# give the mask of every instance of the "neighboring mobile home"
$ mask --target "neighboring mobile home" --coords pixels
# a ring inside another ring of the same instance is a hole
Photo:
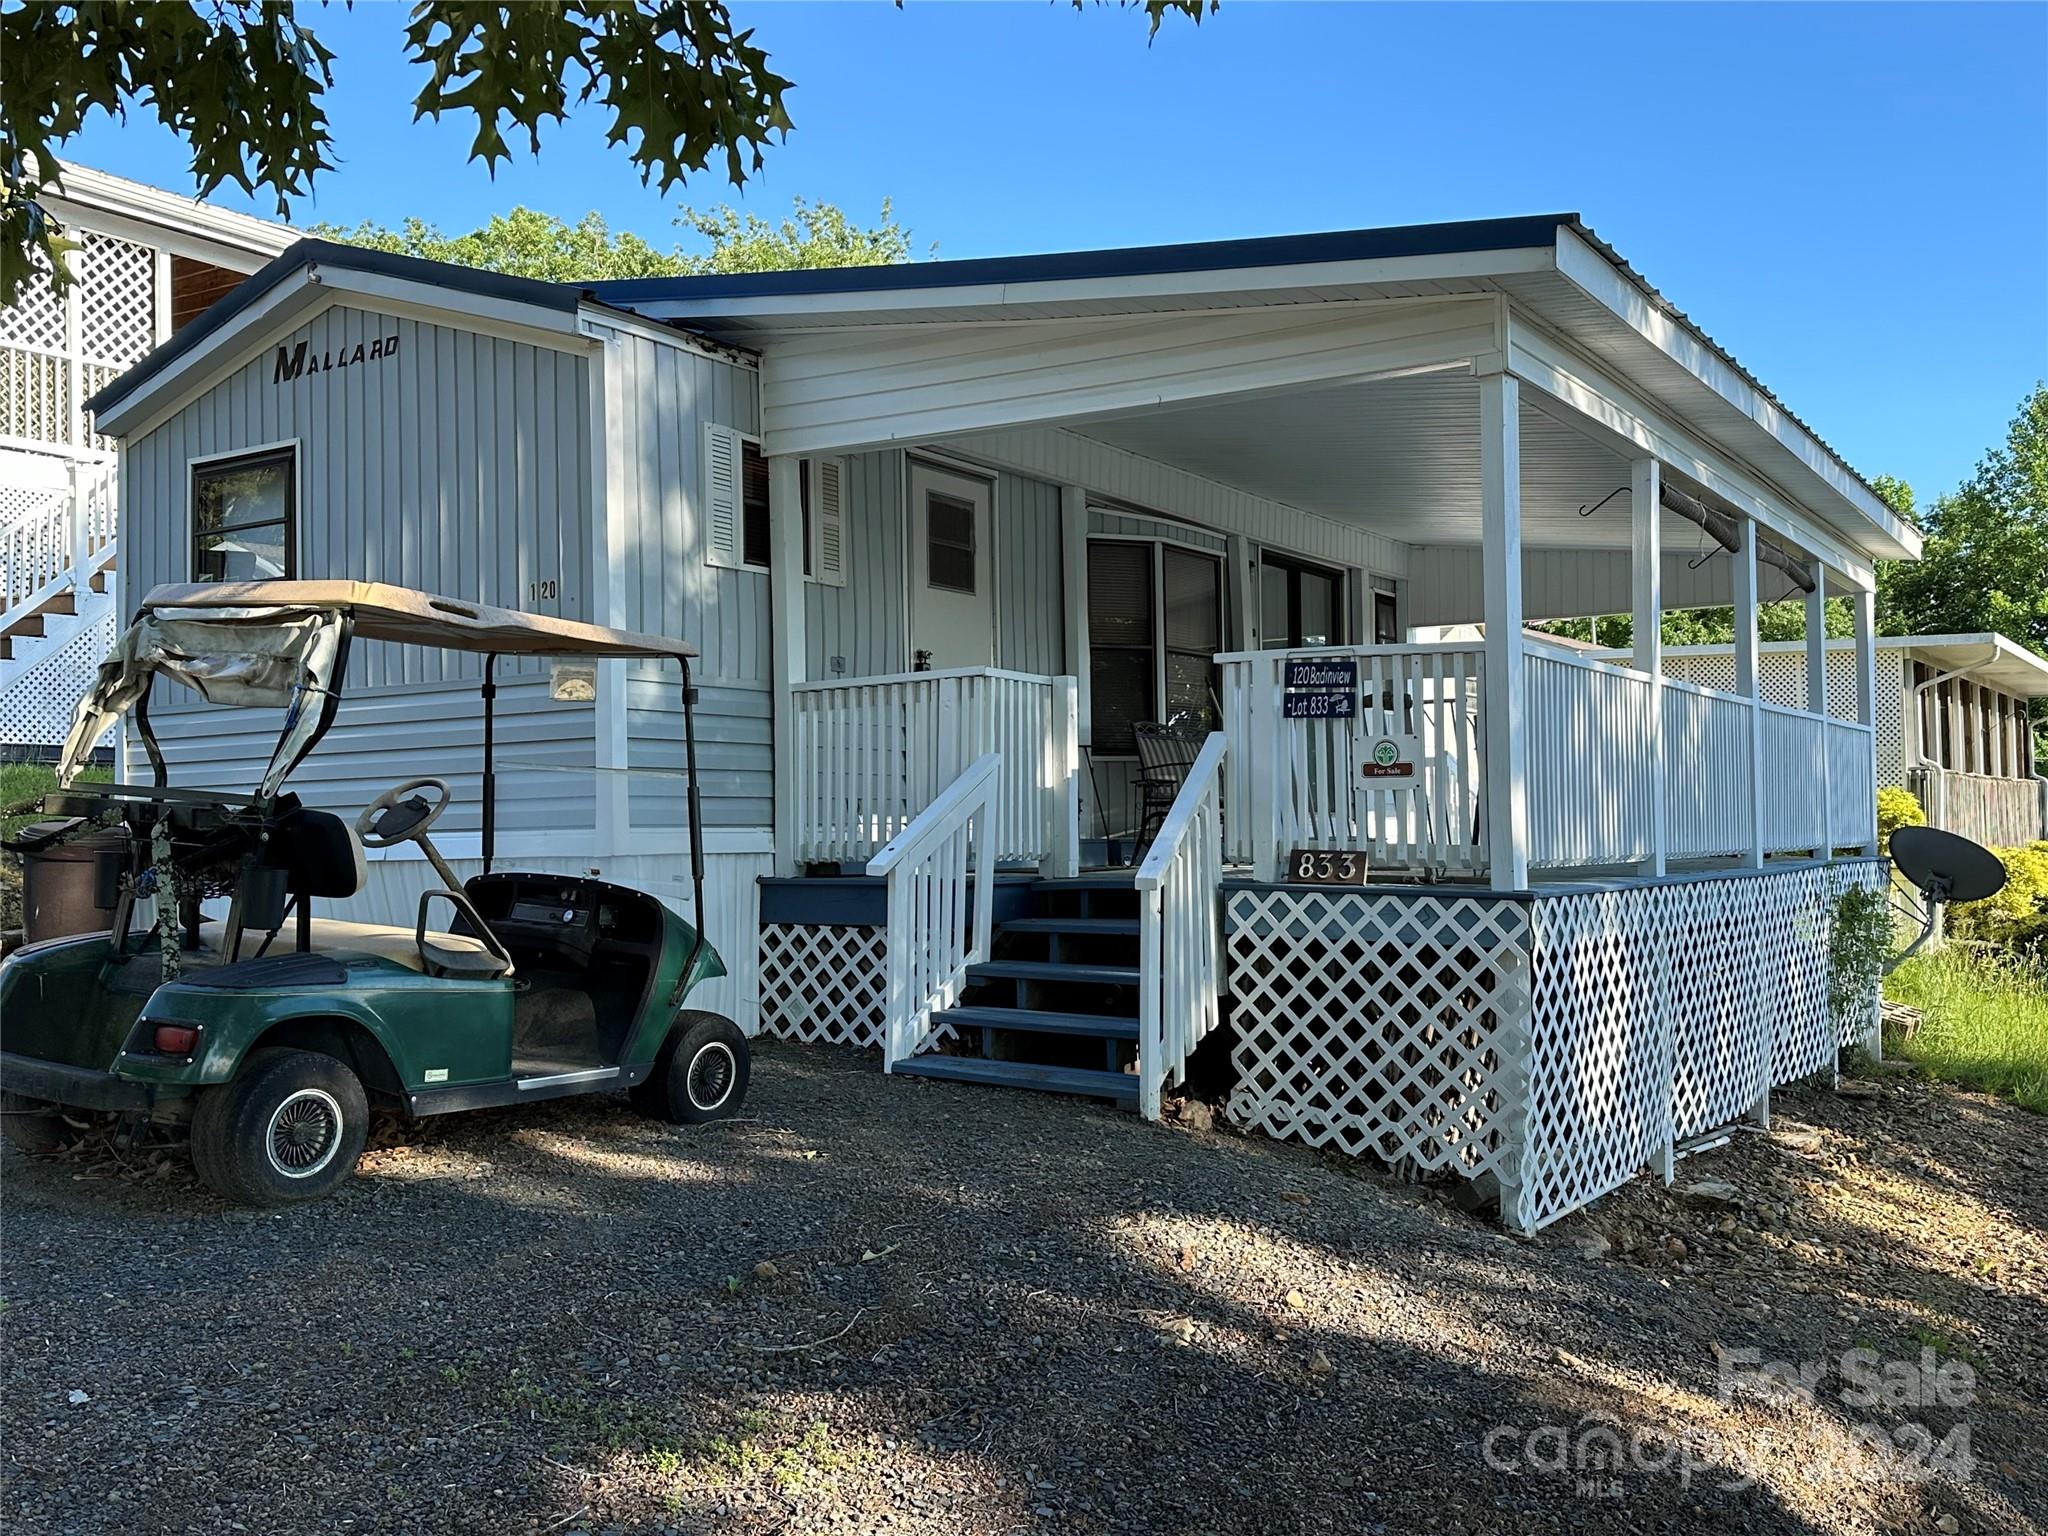
[[[1220,1018],[1232,1022],[1230,1114],[1243,1125],[1498,1185],[1509,1221],[1534,1228],[1767,1104],[1771,1085],[1832,1068],[1840,1041],[1867,1039],[1873,1010],[1831,1015],[1827,939],[1838,892],[1875,879],[1873,562],[1916,555],[1919,538],[1833,452],[1570,214],[1145,250],[556,287],[310,241],[291,249],[93,402],[123,445],[124,566],[135,584],[256,574],[359,577],[687,638],[702,647],[700,732],[715,939],[734,964],[723,1009],[772,1032],[882,1046],[889,1070],[1046,1086],[1157,1105]],[[588,680],[503,668],[499,740],[533,768],[499,784],[496,856],[674,891],[683,869],[677,720],[653,681],[612,663]],[[419,771],[452,773],[469,817],[442,844],[480,859],[476,737],[441,665],[364,648],[349,701],[304,786],[342,810]],[[1809,666],[1823,666],[1821,597],[1852,601],[1852,719],[1768,703],[1755,631],[1760,564],[1811,587]],[[1210,732],[1137,872],[1096,868],[1140,831],[1137,728],[1164,719]],[[1667,678],[1657,614],[1732,603],[1743,635],[1727,691]],[[180,775],[233,784],[266,748],[261,726],[224,740],[166,698],[152,712]],[[1626,668],[1527,641],[1525,621],[1632,610],[1643,642]],[[382,862],[374,888],[403,918],[428,874],[416,861]],[[1411,629],[1473,623],[1481,639],[1407,644]],[[983,1058],[934,1052],[945,1039],[982,1043]]]

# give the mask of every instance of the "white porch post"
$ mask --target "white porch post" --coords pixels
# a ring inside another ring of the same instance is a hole
[[[1757,530],[1753,519],[1741,518],[1738,530],[1738,547],[1733,553],[1734,645],[1737,694],[1749,702],[1749,846],[1746,861],[1750,867],[1759,868],[1764,864],[1762,715],[1759,709],[1760,673],[1758,614]]]
[[[1819,560],[1808,561],[1807,570],[1814,587],[1804,598],[1805,680],[1806,711],[1826,719],[1830,714],[1827,684],[1826,643],[1826,572]],[[1814,846],[1817,857],[1828,858],[1832,852],[1830,831],[1833,787],[1828,772],[1827,736],[1824,728],[1818,765],[1822,792],[1819,798],[1819,819]]]
[[[1528,885],[1525,701],[1520,505],[1519,382],[1512,374],[1496,373],[1479,379],[1484,644],[1485,758],[1488,851],[1493,889],[1520,890]]]
[[[1631,467],[1632,550],[1631,569],[1634,669],[1651,678],[1648,751],[1651,764],[1650,793],[1650,875],[1661,876],[1667,871],[1667,790],[1665,755],[1661,576],[1662,572],[1661,465],[1654,457],[1635,460]]]
[[[1827,687],[1826,642],[1826,572],[1820,561],[1812,561],[1807,568],[1815,589],[1804,598],[1804,650],[1806,706],[1808,712],[1826,716],[1830,712]]]
[[[793,686],[806,680],[807,656],[800,475],[798,458],[779,454],[769,459],[770,486],[771,566],[770,571],[774,749],[774,842],[776,874],[796,875],[796,822],[800,764],[794,726]]]
[[[1092,698],[1088,608],[1088,519],[1086,487],[1078,484],[1063,484],[1060,488],[1060,524],[1065,670],[1075,679],[1072,694],[1064,703],[1056,696],[1054,709],[1071,708],[1074,717],[1070,753],[1074,769],[1068,801],[1072,808],[1073,873],[1079,870],[1081,754],[1091,743]],[[1102,806],[1092,806],[1099,827],[1107,832]]]
[[[1077,707],[1081,745],[1089,744],[1091,710],[1087,580],[1087,494],[1084,486],[1069,484],[1060,487],[1062,577],[1065,591],[1064,618],[1066,668],[1077,680]]]
[[[1857,591],[1852,598],[1853,626],[1855,641],[1855,682],[1856,718],[1859,724],[1872,728],[1873,751],[1876,707],[1875,630],[1875,592],[1867,589]],[[1874,796],[1871,804],[1864,808],[1865,850],[1872,853],[1882,852],[1878,838],[1875,801]]]

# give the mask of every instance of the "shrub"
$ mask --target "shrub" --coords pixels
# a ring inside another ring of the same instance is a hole
[[[1879,991],[1884,967],[1893,943],[1893,921],[1888,892],[1851,884],[1837,896],[1829,929],[1829,1012],[1838,1032],[1846,1031],[1860,1013],[1866,1016]]]
[[[1999,893],[1982,901],[1959,904],[1949,910],[1948,931],[1954,938],[1989,943],[2022,958],[2048,959],[2048,840],[2020,847],[1993,849],[2006,870],[2007,883]]]
[[[1894,786],[1887,786],[1877,789],[1876,804],[1879,847],[1887,850],[1892,832],[1900,826],[1918,826],[1926,824],[1926,814],[1916,796],[1906,789]]]

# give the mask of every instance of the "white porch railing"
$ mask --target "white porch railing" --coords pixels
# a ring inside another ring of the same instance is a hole
[[[1651,857],[1654,757],[1649,750],[1656,690],[1648,675],[1560,653],[1533,649],[1525,653],[1529,862],[1532,869],[1639,863]]]
[[[2048,837],[2048,781],[2038,778],[2008,778],[1966,773],[1924,765],[1911,771],[1909,785],[1922,803],[1931,824],[1992,847],[2015,847]]]
[[[1759,804],[1763,825],[1763,846],[1766,852],[1785,852],[1815,848],[1825,841],[1828,826],[1827,783],[1823,717],[1767,704],[1759,706],[1758,717],[1761,734],[1764,794]]]
[[[115,467],[111,461],[71,463],[69,467],[70,485],[51,487],[46,499],[0,524],[0,630],[33,613],[53,598],[80,584],[109,563],[116,532]]]
[[[1136,875],[1140,921],[1139,1110],[1146,1119],[1159,1119],[1162,1086],[1184,1081],[1186,1059],[1219,1021],[1222,975],[1219,889],[1222,869],[1222,774],[1228,737],[1221,731],[1209,734]]]
[[[1223,730],[1236,747],[1224,780],[1223,817],[1227,859],[1258,866],[1262,847],[1276,866],[1293,847],[1365,849],[1377,866],[1474,875],[1486,869],[1481,762],[1483,647],[1475,644],[1334,647],[1300,652],[1241,652],[1221,654]],[[1282,712],[1286,661],[1302,657],[1357,660],[1360,699],[1357,714],[1349,719],[1287,720]],[[1390,735],[1416,737],[1420,752],[1417,777],[1410,781],[1366,780],[1357,771],[1374,741]]]
[[[965,769],[988,753],[1001,759],[995,810],[975,835],[988,837],[999,864],[1040,866],[1053,875],[1071,874],[1078,865],[1078,741],[1076,680],[983,668],[924,672],[796,685],[792,690],[794,800],[791,856],[799,863],[864,861],[903,831]]]
[[[1863,847],[1874,836],[1876,781],[1876,729],[1850,721],[1828,718],[1823,721],[1823,748],[1826,771],[1826,848]]]
[[[986,832],[999,811],[1001,758],[993,752],[978,759],[941,792],[865,866],[868,875],[886,878],[887,915],[884,1071],[928,1048],[933,1036],[932,1015],[957,1001],[968,967],[988,958],[992,930],[993,840]]]
[[[1738,857],[1750,852],[1759,829],[1765,854],[1863,846],[1873,834],[1874,732],[1865,726],[1774,706],[1667,678],[1663,682],[1605,659],[1533,647],[1524,653],[1525,784],[1529,867],[1550,870],[1642,865],[1653,858],[1658,730],[1662,735],[1665,855],[1670,861]],[[1368,850],[1373,867],[1436,874],[1484,874],[1483,649],[1475,645],[1336,648],[1311,652],[1232,653],[1221,656],[1223,727],[1233,747],[1223,800],[1225,858],[1256,867],[1299,846]],[[1288,719],[1283,714],[1284,668],[1290,655],[1358,659],[1360,700],[1354,719]],[[1375,780],[1359,773],[1375,738],[1411,735],[1420,760],[1413,780]],[[1752,732],[1763,761],[1763,793],[1752,781]]]
[[[1667,856],[1672,859],[1696,859],[1741,855],[1750,848],[1753,807],[1750,792],[1752,711],[1747,700],[1667,677],[1662,690],[1666,796]]]

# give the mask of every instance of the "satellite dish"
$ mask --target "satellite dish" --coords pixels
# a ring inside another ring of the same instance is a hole
[[[1972,902],[1993,896],[2006,884],[2007,874],[2000,860],[1987,848],[1961,836],[1928,826],[1906,826],[1895,829],[1890,838],[1890,855],[1902,876],[1932,902]]]

